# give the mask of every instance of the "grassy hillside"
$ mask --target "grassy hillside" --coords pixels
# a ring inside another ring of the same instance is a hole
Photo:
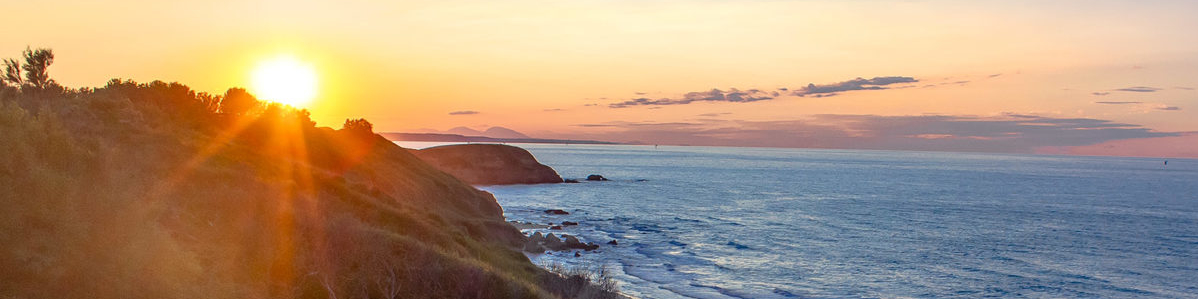
[[[114,80],[105,87],[73,90],[56,86],[0,86],[0,298],[515,298],[610,297],[615,295],[535,267],[517,250],[523,236],[505,222],[495,198],[439,171],[365,128],[332,129],[313,126],[305,111],[259,102],[236,88],[222,96],[197,93],[180,84],[157,82],[145,84]]]
[[[409,152],[438,169],[448,173],[467,183],[476,185],[531,184],[554,183],[560,183],[564,180],[551,168],[538,162],[530,152],[521,148],[502,144],[459,144],[455,145],[446,145],[417,150],[410,150]]]

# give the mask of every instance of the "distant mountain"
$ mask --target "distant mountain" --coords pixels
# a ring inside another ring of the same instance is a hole
[[[511,129],[497,126],[488,128],[484,132],[463,126],[459,126],[444,131],[440,131],[431,129],[421,129],[410,131],[408,132],[415,133],[450,134],[470,137],[485,137],[501,139],[534,139],[527,135]]]
[[[532,139],[529,136],[511,129],[495,126],[497,127],[492,127],[482,132],[481,136],[489,137],[493,138],[510,139]]]
[[[459,126],[459,127],[452,128],[443,132],[444,133],[460,135],[467,136],[483,136],[483,133],[477,130],[471,129],[467,127],[463,127]]]

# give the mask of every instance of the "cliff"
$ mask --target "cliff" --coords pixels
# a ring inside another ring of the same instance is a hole
[[[529,152],[519,147],[497,144],[463,144],[442,146],[412,151],[419,158],[443,171],[452,175],[467,183],[475,185],[536,184],[545,183],[560,183],[564,180],[551,168],[538,162]]]
[[[305,111],[250,100],[249,110],[234,110],[221,105],[245,98],[232,90],[222,98],[197,93],[180,84],[156,82],[145,84],[116,80],[96,89],[18,89],[0,85],[0,171],[0,297],[33,298],[565,298],[589,294],[612,298],[615,294],[588,286],[562,288],[569,279],[536,267],[518,250],[524,237],[503,219],[501,208],[490,194],[473,188],[366,129],[333,129],[313,126]]]

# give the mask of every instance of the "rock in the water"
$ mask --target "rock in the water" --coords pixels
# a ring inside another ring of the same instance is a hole
[[[410,150],[411,153],[440,170],[450,174],[467,183],[475,185],[539,184],[544,183],[560,183],[564,180],[551,168],[538,162],[529,152],[519,147],[497,144],[462,144],[441,146],[418,150]]]
[[[559,250],[565,246],[558,237],[550,233],[544,239],[542,243],[545,247],[551,250]]]
[[[618,245],[618,244],[617,240],[614,239],[608,242],[607,243],[607,244],[612,245]]]
[[[523,247],[523,251],[533,253],[539,254],[545,252],[545,248],[541,245],[546,239],[544,235],[540,232],[536,232],[527,238]]]
[[[609,180],[601,175],[595,174],[590,174],[592,175],[588,175],[586,179],[588,181],[606,181]]]
[[[559,237],[551,233],[543,236],[538,232],[528,238],[523,246],[523,250],[527,252],[540,254],[549,251],[566,251],[576,249],[591,251],[598,249],[600,246],[593,243],[583,243],[576,237],[571,235],[563,234]]]
[[[580,181],[576,179],[564,179],[564,183],[580,183]]]
[[[574,255],[576,257],[581,257],[581,254],[579,252],[575,252]]]
[[[552,226],[548,229],[555,230],[562,230],[563,228],[563,227],[559,225],[554,225],[556,226]]]
[[[525,243],[523,247],[523,251],[531,253],[540,254],[545,252],[545,248],[538,243],[535,243],[530,241]]]
[[[564,226],[578,225],[578,223],[577,222],[567,221],[563,221],[562,220],[561,225]]]
[[[569,215],[570,213],[566,211],[558,209],[550,209],[543,211],[547,214],[562,215]]]
[[[569,235],[563,235],[565,245],[572,248],[583,245],[576,237]]]

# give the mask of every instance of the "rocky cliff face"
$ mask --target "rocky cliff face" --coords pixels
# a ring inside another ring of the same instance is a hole
[[[421,159],[439,169],[454,176],[467,183],[475,185],[536,184],[547,183],[559,183],[563,182],[562,178],[551,168],[538,162],[529,152],[518,147],[496,144],[465,144],[442,146],[419,150],[410,151]]]

